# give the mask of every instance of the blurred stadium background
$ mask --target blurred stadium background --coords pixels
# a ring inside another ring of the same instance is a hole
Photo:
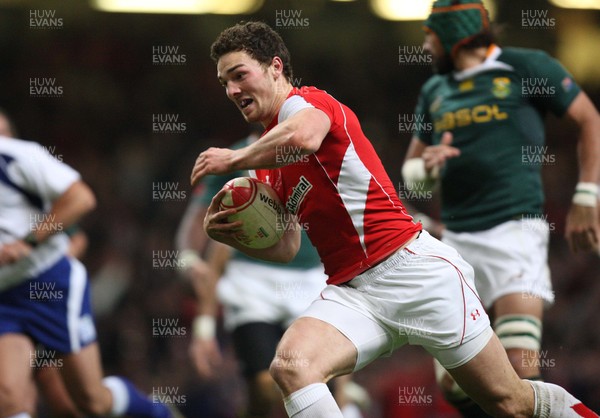
[[[411,135],[398,124],[411,116],[420,86],[432,73],[420,50],[422,39],[421,22],[386,15],[386,1],[278,0],[250,1],[221,0],[221,7],[248,4],[248,13],[221,14],[198,1],[145,1],[163,6],[190,3],[202,6],[193,13],[113,13],[99,10],[99,2],[79,0],[0,0],[0,105],[14,118],[21,138],[38,141],[52,153],[77,169],[98,195],[98,209],[82,223],[91,243],[84,261],[94,282],[94,301],[106,372],[126,375],[150,393],[178,392],[180,408],[190,417],[232,417],[244,395],[226,334],[220,336],[227,360],[218,379],[206,382],[196,377],[187,356],[190,323],[196,311],[190,289],[178,277],[173,237],[191,192],[188,179],[196,154],[211,145],[226,146],[247,133],[247,126],[216,80],[216,70],[209,56],[209,45],[222,29],[241,20],[261,19],[278,29],[291,50],[295,85],[315,85],[327,90],[354,109],[379,152],[394,183],[400,185],[400,167]],[[543,372],[547,379],[562,384],[595,410],[600,409],[600,257],[570,254],[563,238],[565,216],[576,180],[575,137],[572,127],[551,116],[547,123],[547,151],[553,161],[544,166],[547,217],[552,229],[550,262],[557,300],[547,314],[544,331]],[[600,1],[495,0],[487,2],[500,29],[500,44],[544,49],[562,61],[595,102],[600,107],[600,73],[597,69],[600,33]],[[431,362],[421,349],[410,347],[357,373],[356,380],[367,388],[374,401],[367,418],[419,417],[453,417],[434,386]],[[428,213],[436,214],[436,200],[423,199],[408,203]],[[390,8],[404,11],[417,0],[389,0]],[[402,394],[423,393],[421,402],[402,402]],[[523,18],[538,17],[533,24]]]

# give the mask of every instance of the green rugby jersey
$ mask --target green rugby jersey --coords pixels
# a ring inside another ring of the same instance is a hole
[[[320,265],[320,258],[316,250],[310,241],[305,231],[301,230],[301,245],[297,254],[293,260],[287,264],[275,263],[257,259],[248,256],[237,250],[233,250],[232,257],[233,259],[250,261],[261,264],[294,269],[310,269]],[[210,205],[213,196],[218,193],[226,182],[237,177],[248,176],[248,172],[240,171],[223,175],[213,175],[205,177],[197,187],[193,197],[193,202],[206,206]],[[230,147],[233,149],[239,149],[249,144],[249,137],[235,143]]]
[[[517,48],[500,48],[494,45],[490,49],[487,59],[479,66],[462,71],[430,78],[422,88],[416,108],[415,119],[422,123],[415,124],[414,135],[429,145],[439,144],[443,133],[449,130],[453,135],[453,145],[461,150],[461,156],[448,160],[440,173],[441,183],[442,220],[449,229],[457,232],[486,230],[521,215],[541,215],[544,201],[541,174],[542,165],[554,163],[554,158],[545,145],[544,117],[548,110],[561,117],[580,91],[570,75],[559,62],[542,51]]]

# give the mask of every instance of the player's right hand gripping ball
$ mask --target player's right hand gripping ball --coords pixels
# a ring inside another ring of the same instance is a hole
[[[271,247],[279,241],[284,233],[283,221],[284,208],[278,196],[271,186],[256,179],[248,177],[238,177],[227,182],[223,187],[226,191],[219,204],[221,210],[235,208],[237,213],[228,217],[228,222],[242,221],[242,225],[235,238],[239,243],[249,248],[260,249]]]

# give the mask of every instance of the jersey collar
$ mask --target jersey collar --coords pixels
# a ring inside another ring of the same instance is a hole
[[[485,60],[481,64],[461,71],[456,71],[451,74],[456,81],[462,81],[483,72],[500,69],[503,70],[511,71],[515,68],[507,64],[497,60],[503,51],[497,44],[492,44],[488,49]]]

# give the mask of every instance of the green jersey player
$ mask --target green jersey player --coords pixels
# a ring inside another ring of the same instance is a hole
[[[446,227],[442,240],[456,248],[475,269],[476,285],[485,307],[495,319],[494,327],[520,377],[534,379],[541,377],[538,362],[522,359],[537,359],[540,346],[542,312],[545,303],[554,301],[547,264],[549,229],[543,210],[544,199],[541,175],[542,166],[556,163],[545,145],[544,116],[549,112],[575,121],[579,128],[579,178],[566,224],[566,237],[573,251],[590,250],[598,246],[597,181],[600,170],[600,117],[590,100],[559,62],[542,51],[497,46],[491,35],[487,13],[479,0],[437,0],[425,25],[425,49],[432,54],[436,74],[428,80],[421,90],[416,109],[416,117],[424,121],[414,133],[403,168],[403,178],[409,184],[439,178],[441,189],[441,218]],[[465,416],[488,416],[476,411],[466,396],[440,369],[438,377],[449,400],[458,406]]]

